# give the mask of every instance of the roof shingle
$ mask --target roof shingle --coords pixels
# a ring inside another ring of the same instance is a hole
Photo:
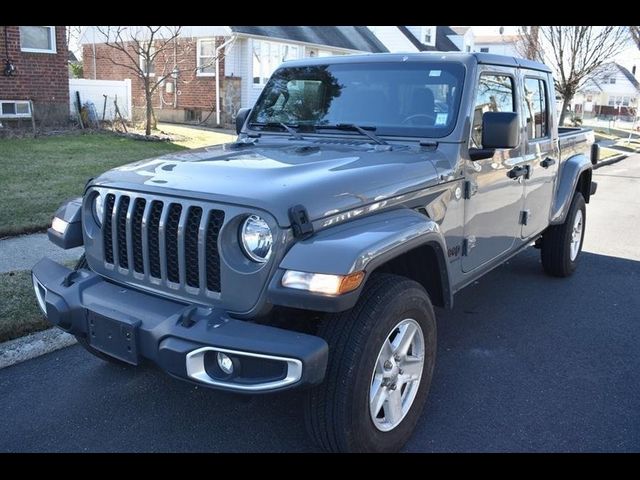
[[[243,34],[282,39],[315,44],[374,53],[389,52],[386,48],[366,26],[230,26],[233,32]]]

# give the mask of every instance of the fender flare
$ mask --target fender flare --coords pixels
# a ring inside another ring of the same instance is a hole
[[[562,224],[564,221],[572,201],[580,176],[587,170],[592,170],[592,164],[589,158],[583,154],[578,154],[571,157],[562,164],[556,189],[550,217],[550,224]]]
[[[281,261],[279,271],[272,280],[269,287],[269,299],[272,304],[322,311],[342,311],[354,306],[369,275],[382,264],[406,252],[428,244],[435,249],[439,264],[440,277],[445,305],[452,305],[452,296],[449,279],[448,263],[445,256],[446,248],[438,223],[407,207],[383,212],[339,225],[319,232],[312,237],[294,244]],[[343,275],[363,270],[367,273],[365,279],[360,288],[353,292],[335,297],[281,287],[281,278],[286,270]]]

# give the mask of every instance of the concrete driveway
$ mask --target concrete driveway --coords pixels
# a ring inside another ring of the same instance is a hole
[[[439,351],[432,391],[417,431],[405,449],[412,452],[457,451],[521,451],[598,452],[640,450],[640,236],[640,156],[634,155],[615,165],[604,167],[593,174],[600,187],[588,209],[585,248],[578,271],[570,279],[554,279],[543,275],[537,250],[528,250],[458,294],[454,311],[439,311]],[[246,398],[199,388],[174,380],[150,367],[133,369],[107,365],[74,346],[0,371],[0,451],[315,451],[304,432],[300,392]]]

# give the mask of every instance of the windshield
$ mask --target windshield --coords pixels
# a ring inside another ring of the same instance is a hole
[[[464,78],[464,66],[456,63],[440,62],[388,62],[321,65],[297,67],[281,67],[272,75],[254,108],[249,121],[251,129],[262,129],[281,123],[296,127],[303,131],[315,131],[315,127],[351,124],[374,129],[377,135],[436,137],[444,137],[452,131],[456,121]]]

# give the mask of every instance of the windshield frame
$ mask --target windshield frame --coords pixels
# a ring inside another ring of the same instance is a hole
[[[381,60],[373,62],[342,62],[338,63],[328,62],[324,63],[310,62],[308,66],[332,67],[336,66],[341,67],[347,65],[369,66],[392,65],[409,65],[414,69],[421,67],[425,69],[443,67],[454,65],[459,69],[459,87],[455,93],[452,102],[452,108],[455,112],[446,127],[430,127],[408,125],[401,133],[385,131],[401,129],[398,125],[392,127],[384,126],[380,129],[365,126],[379,137],[392,139],[403,140],[407,139],[412,140],[429,138],[438,139],[444,139],[453,133],[458,126],[464,101],[466,82],[468,74],[468,68],[465,62],[455,62],[431,58],[406,63],[395,60]],[[279,74],[286,70],[307,67],[303,62],[296,61],[294,62],[284,62],[272,74],[258,97],[246,122],[243,131],[277,136],[290,135],[285,131],[266,130],[254,127],[256,123],[261,123],[257,118],[256,106],[261,104],[272,88]],[[290,126],[303,128],[298,131],[306,136],[361,136],[358,132],[328,128],[324,129],[316,129],[314,125],[302,123]]]

